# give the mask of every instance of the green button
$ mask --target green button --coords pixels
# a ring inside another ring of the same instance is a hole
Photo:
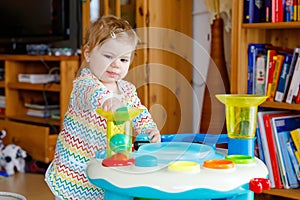
[[[236,164],[250,164],[255,162],[253,161],[255,161],[253,157],[245,155],[229,155],[225,156],[226,161],[227,160],[230,160],[234,162]]]

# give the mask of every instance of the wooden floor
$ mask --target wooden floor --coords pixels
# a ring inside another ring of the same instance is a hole
[[[3,192],[11,192],[15,193],[20,194],[26,197],[27,200],[55,200],[54,196],[48,187],[45,181],[44,180],[44,175],[40,174],[22,173],[15,173],[17,174],[11,176],[7,178],[0,177],[0,191]],[[271,196],[267,194],[256,194],[255,196],[255,200],[287,200],[290,198],[285,198],[273,196]],[[2,200],[1,196],[0,200]]]
[[[42,174],[21,173],[17,173],[7,178],[0,177],[0,191],[8,192],[12,192],[20,194],[26,197],[27,200],[55,200],[54,196],[48,187],[45,181],[44,180],[44,175]]]

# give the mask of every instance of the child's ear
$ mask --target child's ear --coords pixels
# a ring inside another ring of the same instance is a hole
[[[83,54],[86,61],[87,62],[91,61],[90,60],[89,54],[90,50],[88,45],[86,45],[83,50]]]

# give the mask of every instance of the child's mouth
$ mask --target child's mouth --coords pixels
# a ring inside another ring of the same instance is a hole
[[[111,77],[116,77],[118,74],[114,72],[110,71],[107,71],[107,74]]]

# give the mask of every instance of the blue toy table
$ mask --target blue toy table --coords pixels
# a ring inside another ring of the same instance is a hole
[[[254,193],[249,189],[254,188],[259,188],[258,191],[266,189],[265,184],[268,174],[268,170],[262,161],[256,158],[252,158],[253,162],[244,164],[234,164],[227,168],[212,168],[205,165],[211,161],[220,161],[224,160],[225,154],[215,151],[215,147],[210,145],[187,142],[172,141],[152,144],[145,144],[140,146],[139,150],[133,153],[133,157],[136,161],[134,165],[111,167],[106,167],[102,165],[103,158],[96,157],[88,164],[87,173],[90,182],[95,185],[105,190],[105,199],[110,200],[155,199],[167,200],[174,199],[179,199],[183,200],[194,199],[200,200],[219,199],[254,200]]]

